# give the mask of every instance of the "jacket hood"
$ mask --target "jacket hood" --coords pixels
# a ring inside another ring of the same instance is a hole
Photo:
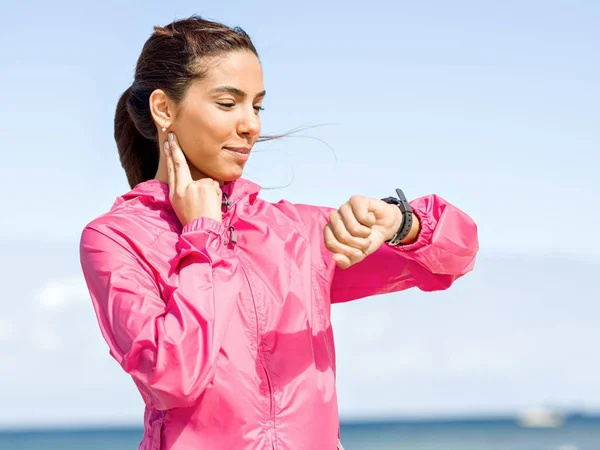
[[[145,204],[152,204],[156,206],[163,206],[171,208],[169,197],[169,188],[168,184],[158,180],[153,179],[138,184],[129,192],[116,199],[112,207],[113,209],[128,201],[136,199],[140,200]],[[253,203],[257,197],[260,191],[260,186],[246,179],[241,178],[222,184],[223,197],[234,203],[236,203],[243,199],[247,199],[248,203]]]

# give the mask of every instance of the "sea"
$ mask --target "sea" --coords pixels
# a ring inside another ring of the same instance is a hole
[[[549,428],[525,428],[520,426],[512,419],[432,421],[362,422],[343,423],[341,428],[342,442],[345,450],[600,450],[600,417],[577,417],[567,420],[561,427]],[[0,450],[137,450],[143,432],[138,428],[98,428],[94,429],[57,430],[0,431]],[[295,449],[280,449],[283,450],[328,450],[326,449],[306,449],[299,447]]]

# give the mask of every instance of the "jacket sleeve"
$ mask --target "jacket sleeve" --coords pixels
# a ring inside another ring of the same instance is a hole
[[[332,208],[303,207],[303,215],[310,228],[311,240],[320,240],[320,250],[323,256],[324,272],[329,274],[331,281],[331,303],[338,303],[380,294],[396,292],[415,287],[425,291],[434,291],[447,289],[458,279],[473,269],[476,255],[479,248],[476,224],[469,216],[437,195],[432,195],[419,198],[409,202],[421,223],[421,229],[417,241],[409,245],[393,247],[384,243],[379,249],[361,262],[345,270],[337,268],[329,250],[325,248],[322,230],[328,221],[328,215]]]
[[[157,409],[166,409],[191,406],[201,394],[213,375],[215,362],[239,292],[232,277],[235,268],[230,260],[223,257],[224,246],[219,228],[222,224],[207,218],[200,218],[185,226],[177,244],[177,257],[170,265],[178,275],[177,287],[166,288],[161,296],[156,280],[148,266],[115,235],[101,231],[105,227],[86,227],[81,235],[80,256],[82,269],[103,336],[109,346],[111,354],[132,378]],[[214,285],[228,286],[227,291],[215,292]]]

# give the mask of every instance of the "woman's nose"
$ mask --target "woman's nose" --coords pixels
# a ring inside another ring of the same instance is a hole
[[[240,134],[254,136],[260,134],[260,120],[253,107],[251,113],[246,113],[238,125],[238,129]]]

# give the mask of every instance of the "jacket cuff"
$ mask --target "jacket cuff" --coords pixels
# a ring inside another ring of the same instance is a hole
[[[406,252],[413,252],[427,245],[431,244],[434,230],[437,224],[437,222],[430,212],[426,211],[427,210],[416,207],[411,204],[413,208],[413,214],[419,219],[420,225],[420,230],[416,241],[410,244],[404,245],[401,244],[393,247],[394,248]]]
[[[193,220],[183,227],[182,231],[182,235],[188,233],[196,231],[203,231],[210,232],[216,235],[222,235],[225,231],[225,226],[220,222],[214,219],[206,217],[201,217]]]
[[[177,244],[178,256],[180,260],[192,254],[203,255],[209,262],[211,259],[210,254],[214,251],[219,251],[223,243],[222,237],[226,229],[222,223],[210,218],[202,217],[192,221],[183,227],[179,240]]]

